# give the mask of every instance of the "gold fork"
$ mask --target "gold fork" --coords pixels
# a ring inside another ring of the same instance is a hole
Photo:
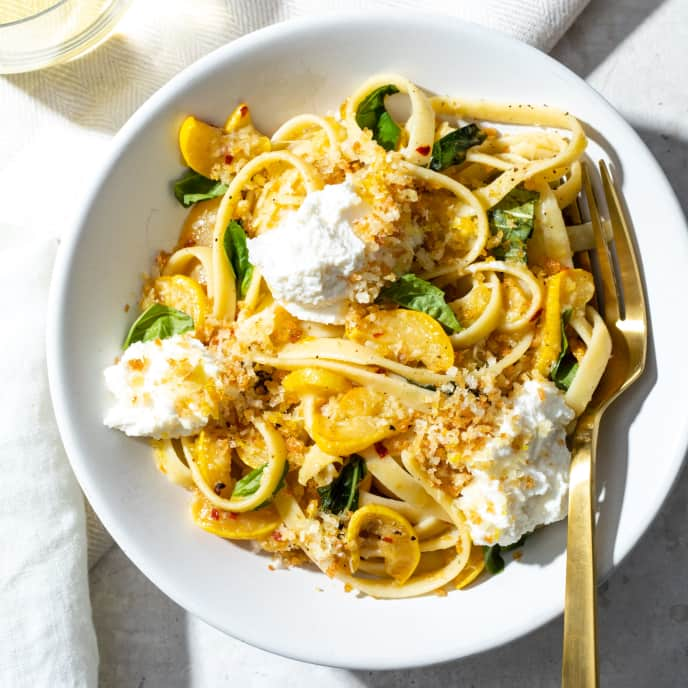
[[[598,208],[587,168],[583,163],[583,188],[592,224],[599,267],[598,280],[598,301],[612,341],[612,356],[589,407],[581,415],[573,435],[569,494],[567,558],[562,671],[562,688],[592,688],[598,685],[596,610],[596,586],[594,532],[595,491],[594,484],[596,451],[600,420],[607,407],[634,382],[638,379],[644,369],[647,344],[647,317],[641,280],[633,245],[617,192],[605,163],[601,160],[599,165],[619,268],[619,285],[616,279],[608,246],[605,240]]]

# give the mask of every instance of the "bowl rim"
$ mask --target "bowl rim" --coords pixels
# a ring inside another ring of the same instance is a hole
[[[230,632],[213,622],[184,591],[173,583],[119,525],[116,510],[110,509],[102,498],[97,483],[89,479],[85,466],[88,460],[78,449],[78,423],[71,420],[68,408],[68,381],[63,377],[60,362],[64,355],[62,318],[66,305],[65,294],[70,266],[82,235],[87,229],[86,219],[97,200],[99,191],[126,150],[131,140],[163,106],[181,92],[197,78],[205,78],[206,73],[243,49],[301,30],[317,30],[326,27],[361,24],[378,21],[422,22],[430,31],[437,21],[451,24],[454,30],[494,39],[495,35],[508,49],[535,55],[561,76],[576,82],[607,111],[619,128],[645,151],[651,165],[653,181],[662,185],[666,199],[674,206],[668,210],[685,226],[688,243],[688,226],[677,197],[659,164],[640,137],[608,100],[568,67],[533,46],[495,30],[442,13],[407,9],[394,11],[379,9],[362,14],[356,11],[332,12],[276,23],[239,37],[217,48],[183,69],[144,102],[113,137],[110,150],[86,194],[73,223],[61,239],[51,280],[46,331],[47,368],[51,398],[58,427],[68,458],[81,488],[97,514],[118,545],[135,566],[166,595],[183,608],[224,633],[259,648],[289,658],[321,665],[353,669],[386,670],[424,666],[451,661],[497,648],[531,633],[563,613],[563,604],[554,603],[541,607],[528,621],[527,627],[496,635],[491,642],[477,642],[471,649],[459,655],[427,648],[415,657],[400,657],[398,661],[379,661],[362,664],[354,659],[333,663],[321,654],[304,648],[304,652],[289,652],[271,642],[238,629]],[[599,585],[608,578],[624,561],[653,523],[681,473],[688,449],[688,421],[676,434],[676,451],[670,463],[672,475],[654,495],[646,510],[647,518],[609,569],[600,573]]]

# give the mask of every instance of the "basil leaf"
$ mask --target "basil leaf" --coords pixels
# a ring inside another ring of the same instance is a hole
[[[232,493],[232,497],[243,497],[253,495],[260,487],[263,473],[268,465],[267,463],[251,471],[237,482]],[[282,474],[278,483],[270,497],[255,508],[256,510],[265,507],[272,501],[272,497],[280,491],[285,486],[286,478],[289,468],[289,464],[285,461]]]
[[[469,124],[449,133],[434,143],[432,150],[432,155],[430,163],[430,169],[440,171],[453,165],[457,165],[464,162],[468,149],[481,143],[486,139],[486,133],[474,124]]]
[[[268,464],[267,463],[252,470],[246,475],[239,480],[237,482],[232,493],[232,497],[245,497],[253,494],[260,488],[263,473]]]
[[[550,373],[550,378],[560,390],[568,390],[578,370],[579,365],[577,360],[570,351],[565,329],[572,315],[572,309],[568,308],[562,312],[561,321],[561,349],[560,354]]]
[[[286,476],[289,469],[289,465],[287,461],[285,461],[284,468],[280,479],[271,496],[255,508],[255,510],[261,509],[271,504],[273,497],[282,489],[283,489],[286,483]]]
[[[485,566],[489,573],[494,575],[501,572],[504,568],[505,564],[504,560],[500,555],[501,549],[500,545],[496,544],[489,547],[484,547],[484,558]]]
[[[176,198],[185,208],[197,202],[214,198],[223,195],[227,189],[227,185],[218,181],[210,179],[189,169],[174,184],[174,194]]]
[[[523,546],[527,538],[532,533],[524,533],[518,541],[507,546],[501,546],[498,544],[488,547],[484,547],[484,559],[486,569],[493,575],[502,571],[505,567],[505,563],[501,553],[506,552],[510,552]]]
[[[224,249],[228,259],[234,271],[236,277],[237,287],[240,297],[244,297],[247,291],[253,272],[253,266],[249,261],[246,235],[240,221],[231,220],[228,225],[223,238]]]
[[[519,548],[524,545],[527,538],[531,533],[524,533],[518,541],[507,546],[500,546],[501,552],[509,552]]]
[[[407,273],[391,284],[381,290],[378,300],[385,300],[394,302],[406,308],[426,313],[434,318],[450,332],[459,332],[462,328],[454,313],[446,302],[444,293],[441,289],[411,273]]]
[[[193,319],[185,313],[176,309],[161,304],[155,303],[145,310],[132,325],[123,344],[124,350],[133,343],[140,341],[144,342],[156,339],[163,339],[195,329]]]
[[[396,149],[400,136],[400,128],[388,113],[385,111],[380,117],[374,132],[374,139],[386,150],[392,150]]]
[[[337,514],[350,510],[355,511],[358,507],[358,486],[366,473],[365,462],[362,457],[354,454],[343,468],[339,476],[326,486],[317,488],[320,496],[322,510]]]
[[[356,122],[362,129],[366,128],[372,131],[374,140],[386,150],[392,150],[396,148],[400,137],[400,128],[386,111],[384,103],[385,97],[400,92],[392,83],[377,88],[365,97],[358,106],[356,114]]]
[[[517,186],[489,211],[488,215],[490,227],[492,234],[502,233],[501,244],[492,250],[492,254],[498,259],[525,262],[526,258],[525,243],[532,233],[534,226],[535,204],[539,196],[538,192],[530,191]]]
[[[407,378],[404,378],[408,383],[421,388],[431,391],[436,391],[439,389],[444,395],[450,396],[455,393],[458,386],[455,382],[451,381],[451,380],[443,384],[438,388],[438,385],[428,384],[423,384]]]

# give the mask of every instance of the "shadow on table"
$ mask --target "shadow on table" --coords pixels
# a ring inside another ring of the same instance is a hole
[[[623,1],[613,0],[592,0],[573,25],[550,53],[553,57],[564,62],[567,66],[585,78],[598,66],[636,29],[666,1],[664,0]],[[571,50],[574,46],[586,45],[585,51]]]
[[[667,177],[682,207],[684,214],[688,215],[688,140],[683,140],[671,134],[634,125],[634,128],[654,155]]]
[[[100,655],[99,674],[99,688],[118,688],[123,685],[129,688],[186,688],[191,685],[191,670],[187,637],[186,613],[161,592],[136,568],[129,561],[118,547],[114,547],[90,573],[90,584],[94,622]]]

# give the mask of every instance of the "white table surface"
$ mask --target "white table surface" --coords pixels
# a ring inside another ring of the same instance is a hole
[[[155,588],[115,546],[91,573],[91,593],[101,658],[100,669],[101,685],[139,688],[218,687],[248,688],[276,684],[284,688],[317,686],[377,688],[399,687],[427,687],[557,686],[560,678],[561,624],[559,619],[519,641],[485,654],[441,666],[402,672],[355,672],[308,665],[274,656],[229,638],[186,613]],[[593,0],[552,54],[586,79],[614,105],[637,130],[663,166],[686,211],[688,204],[688,0]],[[612,688],[673,688],[688,684],[688,475],[684,471],[665,507],[635,550],[600,591],[600,645],[602,685]]]

